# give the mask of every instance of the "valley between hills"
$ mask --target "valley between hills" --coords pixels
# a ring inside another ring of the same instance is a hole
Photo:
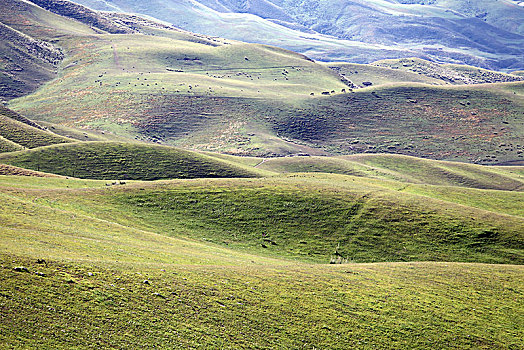
[[[524,338],[524,73],[519,70],[505,72],[414,57],[398,57],[363,63],[316,61],[303,54],[276,47],[193,33],[154,19],[123,12],[123,1],[112,5],[117,12],[99,12],[66,0],[7,0],[0,3],[0,133],[0,347],[4,349],[266,348],[319,349],[521,349]],[[248,8],[275,12],[276,1],[254,2]],[[405,1],[374,1],[375,5],[414,9]],[[492,25],[499,25],[492,12],[484,17]],[[83,3],[88,6],[109,6],[107,1]],[[286,9],[290,2],[282,0],[279,8]],[[239,9],[230,1],[228,11]]]

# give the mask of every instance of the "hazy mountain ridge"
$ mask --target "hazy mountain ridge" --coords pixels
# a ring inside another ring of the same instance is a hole
[[[443,62],[469,64],[484,68],[500,70],[522,70],[524,59],[524,8],[517,1],[507,0],[497,2],[482,0],[474,2],[463,0],[408,1],[378,0],[369,1],[357,0],[348,1],[336,0],[323,1],[303,0],[212,0],[190,1],[154,0],[146,3],[129,0],[115,0],[110,2],[101,0],[80,0],[76,2],[101,10],[116,10],[145,14],[171,23],[186,30],[238,40],[279,46],[303,53],[315,59],[325,61],[335,60],[366,63],[385,58],[417,57]]]

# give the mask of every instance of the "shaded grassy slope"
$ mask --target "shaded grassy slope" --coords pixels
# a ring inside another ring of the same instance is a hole
[[[313,144],[345,152],[358,153],[396,153],[421,156],[437,159],[457,159],[488,164],[492,164],[508,159],[519,159],[524,157],[522,139],[523,128],[522,113],[522,100],[510,96],[496,86],[444,88],[405,85],[362,90],[357,93],[327,97],[323,100],[306,102],[296,113],[280,114],[270,118],[279,134],[293,139],[306,140]],[[509,83],[516,87],[522,87],[523,83]]]
[[[169,147],[140,144],[111,142],[88,142],[39,148],[34,150],[7,154],[0,157],[1,162],[25,168],[68,176],[92,179],[133,179],[150,180],[170,178],[225,177],[254,177],[263,172],[220,160],[193,152]]]
[[[26,148],[33,148],[55,144],[66,143],[71,142],[72,140],[55,134],[45,130],[34,123],[19,115],[14,114],[15,119],[11,116],[14,116],[3,108],[0,112],[0,145],[0,151],[5,152],[15,151]]]
[[[117,203],[150,226],[159,226],[162,232],[176,234],[186,232],[192,236],[218,243],[281,254],[326,261],[340,243],[339,253],[354,261],[426,260],[512,262],[522,261],[520,250],[524,224],[522,217],[503,215],[455,205],[451,202],[445,202],[403,193],[351,179],[339,189],[333,189],[329,183],[334,178],[314,179],[308,177],[306,181],[288,182],[273,181],[264,184],[219,185],[215,188],[199,188],[146,190],[137,195],[128,193],[114,196]],[[522,201],[522,195],[508,196],[515,197]]]

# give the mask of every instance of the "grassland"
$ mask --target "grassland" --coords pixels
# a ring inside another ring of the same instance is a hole
[[[66,55],[57,77],[30,96],[11,101],[11,105],[39,123],[6,111],[0,133],[0,204],[0,348],[262,348],[397,349],[402,348],[521,349],[524,321],[521,298],[524,291],[524,167],[482,166],[387,154],[345,154],[386,152],[493,164],[522,158],[524,83],[511,83],[448,87],[430,86],[440,78],[400,69],[371,66],[358,72],[356,83],[380,72],[373,86],[352,91],[340,74],[354,69],[349,64],[337,71],[285,50],[196,35],[126,16],[136,34],[113,35],[52,14],[23,1],[20,6],[0,18],[10,26],[60,46]],[[271,157],[245,157],[185,150],[141,141]],[[308,156],[277,158],[272,156],[291,153],[340,154],[335,157]]]
[[[6,109],[0,109],[0,152],[8,152],[25,149],[26,148],[35,148],[55,144],[71,142],[72,140],[55,134],[45,130],[34,123],[21,116]]]
[[[33,150],[6,154],[0,157],[0,162],[34,170],[67,176],[91,179],[116,179],[127,180],[131,179],[152,180],[173,178],[224,177],[255,177],[265,173],[247,167],[193,152],[170,147],[149,145],[134,143],[104,142],[80,142],[39,148]]]
[[[455,248],[452,255],[440,255],[438,259],[489,261],[519,262],[522,238],[522,214],[504,215],[454,204],[416,195],[402,194],[411,204],[416,197],[421,199],[409,209],[388,203],[393,191],[388,191],[389,184],[348,176],[319,174],[268,179],[234,180],[185,180],[154,182],[130,182],[124,186],[106,188],[105,181],[0,176],[1,209],[0,272],[1,332],[2,344],[12,347],[39,348],[161,347],[184,348],[218,347],[223,348],[370,348],[519,348],[522,335],[522,314],[520,306],[523,273],[522,266],[427,262],[326,265],[337,239],[328,244],[331,250],[322,258],[306,254],[307,249],[318,251],[319,244],[337,237],[342,222],[360,224],[358,215],[333,215],[351,211],[355,199],[363,201],[362,218],[373,207],[374,233],[380,232],[380,221],[390,228],[357,249],[356,261],[419,259],[445,253],[444,245]],[[398,209],[404,218],[412,218],[422,237],[403,242],[394,255],[385,256],[401,236],[395,232],[403,225],[392,216]],[[432,231],[429,237],[416,222],[422,219],[431,227],[435,223],[455,226],[448,232]],[[497,233],[476,237],[474,229],[482,228],[481,220]],[[302,226],[307,243],[294,242],[298,233],[294,226]],[[514,222],[521,226],[508,235],[504,230]],[[347,232],[359,232],[354,241],[365,238],[361,228]],[[287,242],[278,230],[287,225]],[[380,240],[386,251],[371,248]],[[485,198],[496,209],[496,199]],[[321,219],[332,228],[322,228]],[[300,252],[286,249],[301,246]],[[280,212],[290,220],[278,216]]]
[[[0,175],[13,175],[20,176],[43,177],[60,177],[59,175],[40,172],[22,168],[17,167],[10,165],[4,164],[0,164]]]
[[[518,172],[520,168],[492,167],[481,166],[456,162],[444,162],[399,155],[379,154],[363,154],[359,155],[334,157],[294,157],[272,158],[266,159],[256,167],[280,173],[315,172],[341,174],[413,183],[433,185],[469,187],[483,189],[493,189],[513,191],[522,189],[522,173]]]

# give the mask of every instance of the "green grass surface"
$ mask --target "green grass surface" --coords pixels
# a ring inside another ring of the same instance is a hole
[[[74,177],[93,179],[132,179],[151,180],[171,178],[222,177],[255,177],[264,172],[189,151],[169,147],[141,144],[110,142],[87,142],[39,148],[32,150],[6,154],[0,157],[0,162],[34,170]]]
[[[452,259],[485,261],[520,261],[523,218],[452,204],[458,196],[445,201],[388,190],[392,182],[319,174],[268,179],[186,180],[153,182],[129,182],[126,186],[105,187],[105,181],[0,176],[0,263],[1,343],[8,348],[134,348],[138,347],[181,348],[436,348],[519,348],[522,332],[522,313],[520,302],[524,272],[521,266],[428,262],[329,265],[305,263],[316,259],[304,253],[343,232],[340,223],[373,224],[372,236],[365,237],[365,227],[348,230],[355,243],[365,238],[367,243],[358,247],[361,260],[377,259],[402,260],[400,255],[385,255],[401,239],[398,253],[409,259],[434,256],[450,250],[438,259]],[[419,227],[420,239],[397,232],[409,218],[413,227]],[[301,225],[307,244],[293,243]],[[490,227],[492,235],[476,236],[476,228]],[[359,199],[363,204],[357,216],[348,215]],[[279,245],[275,246],[260,239],[263,231]],[[302,245],[300,254],[285,249]],[[234,244],[235,235],[239,242],[243,233],[245,245]],[[248,246],[254,232],[256,245]],[[374,242],[385,248],[373,250]],[[372,208],[372,217],[362,220]],[[403,198],[411,207],[402,208]],[[307,228],[323,236],[316,238]],[[403,215],[397,223],[394,213]],[[227,236],[229,245],[219,242]],[[382,234],[380,225],[389,226]],[[261,240],[270,247],[261,248]]]
[[[17,150],[12,148],[14,147],[18,149],[29,148],[33,148],[55,144],[71,142],[71,140],[41,129],[36,128],[21,122],[0,114],[0,137],[1,137],[19,146],[18,147],[11,145],[10,149],[7,145],[10,143],[3,141],[5,142],[0,141],[4,145],[4,152],[8,151]]]
[[[15,347],[34,348],[139,348],[148,347],[171,348],[381,348],[385,349],[414,348],[496,349],[519,348],[521,343],[522,313],[519,301],[522,290],[523,271],[521,266],[501,266],[476,264],[428,263],[349,265],[338,267],[299,265],[260,267],[241,266],[225,268],[213,266],[179,266],[167,263],[146,266],[136,265],[107,265],[61,261],[36,264],[35,260],[3,255],[0,273],[2,284],[0,298],[4,317],[0,321],[2,343]],[[27,266],[29,273],[12,271],[17,266]]]
[[[453,186],[514,191],[523,189],[524,179],[518,168],[514,170],[502,167],[489,167],[456,162],[445,162],[398,155],[376,154],[357,155],[338,157],[290,157],[266,159],[263,163],[259,164],[257,168],[282,173],[305,172],[318,172],[342,174],[412,183],[447,186]]]

